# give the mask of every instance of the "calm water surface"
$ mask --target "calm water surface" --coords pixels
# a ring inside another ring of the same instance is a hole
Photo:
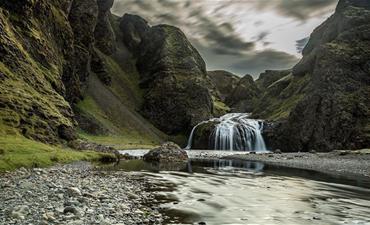
[[[123,162],[114,168],[129,171],[140,171],[150,182],[150,190],[156,195],[156,199],[160,203],[162,210],[168,217],[164,224],[370,224],[370,181],[366,180],[348,179],[333,177],[314,172],[268,166],[261,163],[241,161],[221,160],[197,160],[193,159],[184,164],[160,165],[147,164],[139,160]]]

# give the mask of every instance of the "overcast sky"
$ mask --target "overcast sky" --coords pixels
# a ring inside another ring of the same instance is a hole
[[[306,43],[311,32],[334,12],[338,0],[115,0],[112,12],[120,17],[125,13],[136,14],[146,19],[151,25],[168,24],[181,28],[192,43],[198,50],[206,61],[208,70],[224,69],[239,75],[251,74],[256,77],[263,71],[267,69],[282,69],[291,68],[301,57],[301,51]]]

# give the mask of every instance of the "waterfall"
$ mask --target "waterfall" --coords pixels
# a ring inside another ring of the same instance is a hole
[[[193,141],[193,137],[198,127],[209,122],[217,122],[209,138],[210,142],[209,147],[215,150],[227,150],[234,151],[232,150],[247,151],[267,151],[266,146],[264,140],[262,136],[263,125],[263,121],[249,118],[249,114],[245,113],[231,113],[223,116],[219,118],[215,118],[207,121],[204,121],[196,125],[192,130],[188,140],[188,144],[186,149],[191,149]]]

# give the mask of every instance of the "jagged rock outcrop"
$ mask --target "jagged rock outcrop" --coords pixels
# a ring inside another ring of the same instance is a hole
[[[93,51],[94,37],[94,32],[97,21],[98,13],[98,6],[96,1],[86,0],[81,0],[79,1],[73,1],[70,10],[68,17],[71,26],[74,34],[74,55],[73,59],[75,63],[74,66],[79,79],[73,78],[72,80],[68,80],[73,76],[66,76],[65,80],[70,91],[68,92],[67,98],[70,102],[75,103],[81,100],[82,96],[83,88],[86,88],[86,84],[90,73],[91,57]]]
[[[257,84],[260,89],[266,89],[275,82],[288,75],[291,73],[291,70],[266,70],[265,72],[261,73],[256,81]]]
[[[258,98],[260,96],[261,92],[254,81],[252,76],[250,75],[245,75],[244,77],[240,79],[236,87],[232,90],[230,95],[228,96],[226,100],[226,104],[231,107],[233,112],[252,112],[254,108],[255,102]]]
[[[227,71],[221,70],[218,70],[214,71],[208,71],[208,75],[215,87],[219,93],[220,97],[220,100],[224,102],[229,96],[232,92],[231,90],[234,90],[237,86],[240,80],[240,77],[234,74]]]
[[[142,110],[143,114],[148,118],[159,128],[169,134],[174,134],[188,130],[199,122],[207,119],[211,117],[213,109],[213,102],[210,92],[207,87],[207,77],[205,63],[198,51],[194,48],[180,29],[167,25],[161,25],[150,27],[145,20],[137,16],[125,14],[122,18],[120,25],[121,30],[125,35],[124,41],[126,45],[137,57],[137,67],[141,76],[141,87],[145,89],[144,103]]]
[[[366,0],[340,0],[334,14],[313,32],[307,45],[303,51],[303,59],[293,68],[292,79],[298,79],[309,76],[308,89],[290,113],[286,121],[276,128],[274,144],[286,151],[308,151],[312,149],[323,151],[328,151],[336,149],[354,149],[370,147],[370,66],[370,2]],[[298,83],[292,81],[290,85]]]
[[[102,52],[107,55],[109,55],[113,54],[116,48],[115,39],[116,38],[110,20],[110,16],[111,14],[110,10],[113,5],[114,1],[115,0],[97,0],[98,6],[98,14],[97,23],[94,31],[95,39],[95,46]]]

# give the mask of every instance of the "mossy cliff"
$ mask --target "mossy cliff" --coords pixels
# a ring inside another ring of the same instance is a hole
[[[271,147],[289,151],[348,149],[368,147],[370,138],[370,102],[369,73],[370,43],[369,39],[370,3],[366,0],[340,0],[335,14],[315,30],[303,52],[303,58],[293,69],[284,71],[265,71],[256,82],[248,75],[238,78],[223,71],[207,72],[204,60],[179,28],[166,25],[151,26],[141,17],[127,14],[120,19],[109,12],[114,0],[0,0],[0,135],[11,139],[24,141],[23,137],[50,144],[63,144],[81,138],[122,148],[146,147],[155,145],[166,139],[173,139],[175,134],[177,141],[198,122],[229,112],[252,112],[254,117],[262,118],[273,122],[268,136]]]
[[[24,142],[23,136],[33,140],[51,144],[64,144],[77,138],[84,138],[97,142],[116,146],[118,148],[129,148],[156,145],[168,137],[144,119],[138,112],[142,107],[143,99],[142,91],[139,87],[139,75],[136,69],[135,62],[130,53],[119,39],[123,36],[118,27],[118,18],[111,15],[110,11],[113,1],[98,0],[67,1],[51,0],[30,0],[12,1],[0,0],[0,107],[0,132],[1,136]]]
[[[212,94],[208,88],[209,80],[206,71],[206,66],[204,61],[198,52],[191,44],[181,30],[175,27],[167,25],[160,25],[151,27],[145,20],[138,16],[126,14],[122,18],[120,24],[120,28],[125,35],[123,39],[125,43],[134,54],[137,60],[137,65],[140,75],[140,86],[144,91],[144,104],[142,110],[143,115],[153,122],[153,124],[168,134],[176,134],[188,131],[196,124],[211,117],[213,112],[213,103]]]
[[[311,149],[326,151],[336,149],[358,149],[370,146],[370,66],[369,62],[370,56],[370,2],[366,0],[340,0],[334,14],[313,32],[307,45],[303,51],[303,58],[293,69],[291,78],[303,83],[308,85],[296,85],[304,89],[305,96],[295,95],[299,100],[296,105],[291,111],[285,123],[278,127],[275,143],[284,146],[288,151],[300,150],[307,151]]]
[[[57,143],[61,139],[71,140],[75,138],[74,128],[76,124],[73,112],[65,97],[67,92],[62,77],[73,70],[68,59],[72,58],[73,48],[73,33],[66,16],[65,6],[57,1],[0,1],[0,79],[0,112],[2,133],[9,133],[18,132],[26,137],[49,143]],[[48,21],[56,21],[51,26]]]

